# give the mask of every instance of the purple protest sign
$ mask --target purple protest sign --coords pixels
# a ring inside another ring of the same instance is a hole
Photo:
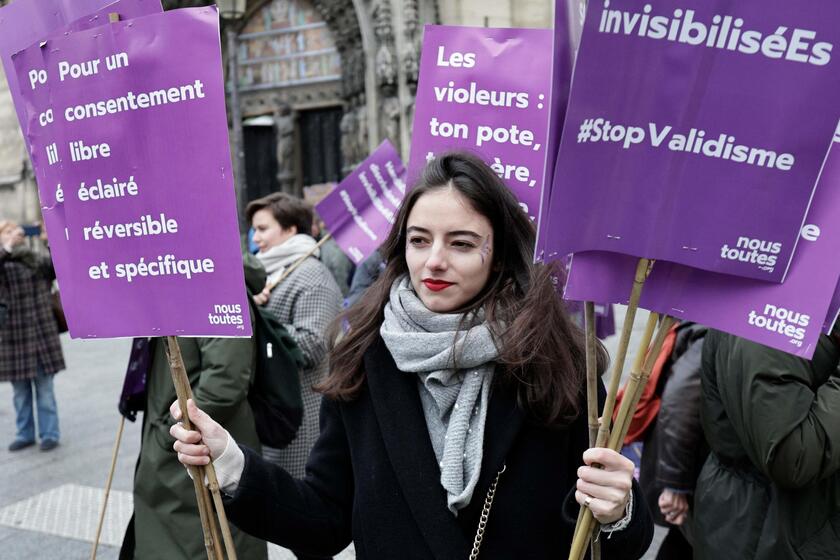
[[[315,208],[341,249],[354,263],[359,264],[381,245],[389,233],[406,190],[406,170],[394,146],[386,140],[327,196]]]
[[[827,334],[831,332],[840,314],[840,281],[835,289],[823,327],[823,332]],[[834,143],[840,143],[840,122],[835,133]]]
[[[549,131],[543,175],[544,179],[540,197],[539,216],[547,211],[557,160],[562,130],[567,108],[571,79],[587,3],[583,0],[556,0],[553,40],[552,82],[550,96]],[[538,219],[535,255],[535,260],[541,261],[545,252],[547,220]]]
[[[50,239],[65,240],[60,249],[53,243],[53,254],[71,334],[75,337],[184,336],[249,336],[251,332],[239,242],[225,108],[217,10],[213,7],[171,11],[58,37],[20,52],[12,58],[25,102],[26,130]]]
[[[696,0],[660,0],[641,5],[629,0],[590,3],[575,69],[569,106],[548,211],[544,212],[548,257],[558,257],[571,252],[602,250],[675,262],[702,269],[777,282],[783,281],[840,113],[840,75],[833,46],[840,41],[840,15],[836,0],[813,0],[806,8],[786,0],[707,2]]]
[[[116,15],[119,20],[127,20],[163,12],[163,10],[160,0],[116,0],[108,5],[69,23],[63,31],[70,32],[81,31],[104,25],[109,23],[109,19],[112,14]]]
[[[13,54],[35,43],[62,33],[85,30],[108,23],[108,14],[116,13],[123,20],[162,12],[160,0],[120,0],[110,3],[88,0],[69,2],[65,0],[48,0],[44,1],[18,0],[13,5],[0,9],[0,57],[9,82],[9,88],[22,131],[26,129],[26,115],[18,81],[12,61]],[[64,231],[65,222],[62,208],[56,208],[45,221],[45,225],[53,224],[52,230]],[[65,252],[65,238],[61,236],[51,239],[52,252],[60,255]],[[31,148],[24,134],[25,146],[31,157]]]
[[[43,40],[64,29],[81,30],[101,25],[108,22],[107,13],[118,13],[122,19],[126,19],[161,12],[162,8],[159,0],[120,0],[116,2],[109,0],[15,0],[14,2],[0,9],[0,60],[5,71],[14,104],[16,108],[21,128],[25,128],[23,105],[20,101],[18,80],[13,67],[11,58],[13,54],[28,47],[37,41]]]
[[[11,60],[13,54],[50,35],[70,22],[86,15],[108,4],[109,0],[18,0],[0,9],[0,56],[22,129],[24,125],[23,108],[19,98],[18,81]]]
[[[524,209],[535,219],[538,213],[545,161],[545,148],[548,141],[548,120],[550,111],[552,31],[543,29],[505,29],[439,26],[425,26],[409,166],[409,184],[414,184],[427,160],[435,154],[455,149],[468,150],[480,155],[506,183],[516,195]]]
[[[640,306],[658,312],[693,321],[749,339],[786,352],[809,358],[813,355],[840,273],[840,222],[837,218],[840,213],[840,149],[835,148],[830,152],[806,225],[801,231],[802,240],[786,280],[782,285],[705,271],[662,261],[656,262],[644,286]],[[566,287],[565,298],[626,303],[633,282],[636,259],[629,256],[603,252],[575,253]]]
[[[827,313],[822,332],[826,334],[830,333],[840,315],[840,282],[836,287]]]

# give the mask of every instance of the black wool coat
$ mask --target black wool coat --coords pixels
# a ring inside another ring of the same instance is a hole
[[[464,560],[468,559],[487,492],[498,472],[507,466],[500,478],[480,552],[481,560],[543,559],[567,557],[578,507],[570,497],[588,440],[585,414],[566,429],[551,430],[528,423],[512,394],[497,388],[493,391],[486,420],[484,454],[480,478],[471,502],[456,518],[446,507],[446,496],[422,411],[416,375],[400,372],[380,338],[364,356],[367,380],[357,398],[349,403],[324,400],[321,411],[321,435],[310,455],[304,480],[296,480],[245,447],[245,467],[237,491],[224,502],[229,519],[240,528],[256,536],[311,555],[334,555],[353,541],[358,559]],[[647,550],[652,538],[653,526],[644,500],[636,486],[631,526],[602,538],[604,559],[637,559]]]

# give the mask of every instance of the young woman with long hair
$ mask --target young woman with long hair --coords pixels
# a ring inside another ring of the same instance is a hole
[[[315,555],[335,554],[353,541],[358,559],[560,558],[568,553],[579,503],[588,506],[603,525],[604,558],[640,558],[653,538],[650,515],[634,484],[632,463],[612,450],[588,449],[587,422],[584,407],[584,343],[581,331],[571,323],[556,292],[550,267],[532,264],[535,229],[511,193],[486,164],[469,154],[451,153],[429,162],[417,186],[407,194],[382,252],[388,264],[376,283],[335,323],[329,376],[318,388],[325,396],[321,412],[321,436],[310,455],[304,479],[297,480],[236,443],[211,419],[190,403],[187,410],[198,431],[188,431],[176,424],[171,431],[181,463],[203,465],[213,459],[225,494],[228,517],[240,528],[262,538]]]

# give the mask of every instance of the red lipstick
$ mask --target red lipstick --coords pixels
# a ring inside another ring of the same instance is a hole
[[[436,292],[441,291],[453,285],[453,283],[435,279],[427,278],[422,281],[425,286],[430,290]]]

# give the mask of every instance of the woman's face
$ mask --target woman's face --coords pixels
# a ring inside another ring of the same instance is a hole
[[[261,209],[254,213],[251,224],[255,231],[253,238],[254,243],[258,246],[260,254],[276,246],[280,245],[290,238],[298,233],[296,225],[286,229],[274,218],[272,212],[268,209]]]
[[[460,308],[477,296],[488,282],[493,262],[493,233],[491,224],[487,218],[474,210],[468,201],[452,187],[430,191],[418,199],[409,214],[406,229],[406,260],[413,288],[428,309],[441,313],[451,312]]]

